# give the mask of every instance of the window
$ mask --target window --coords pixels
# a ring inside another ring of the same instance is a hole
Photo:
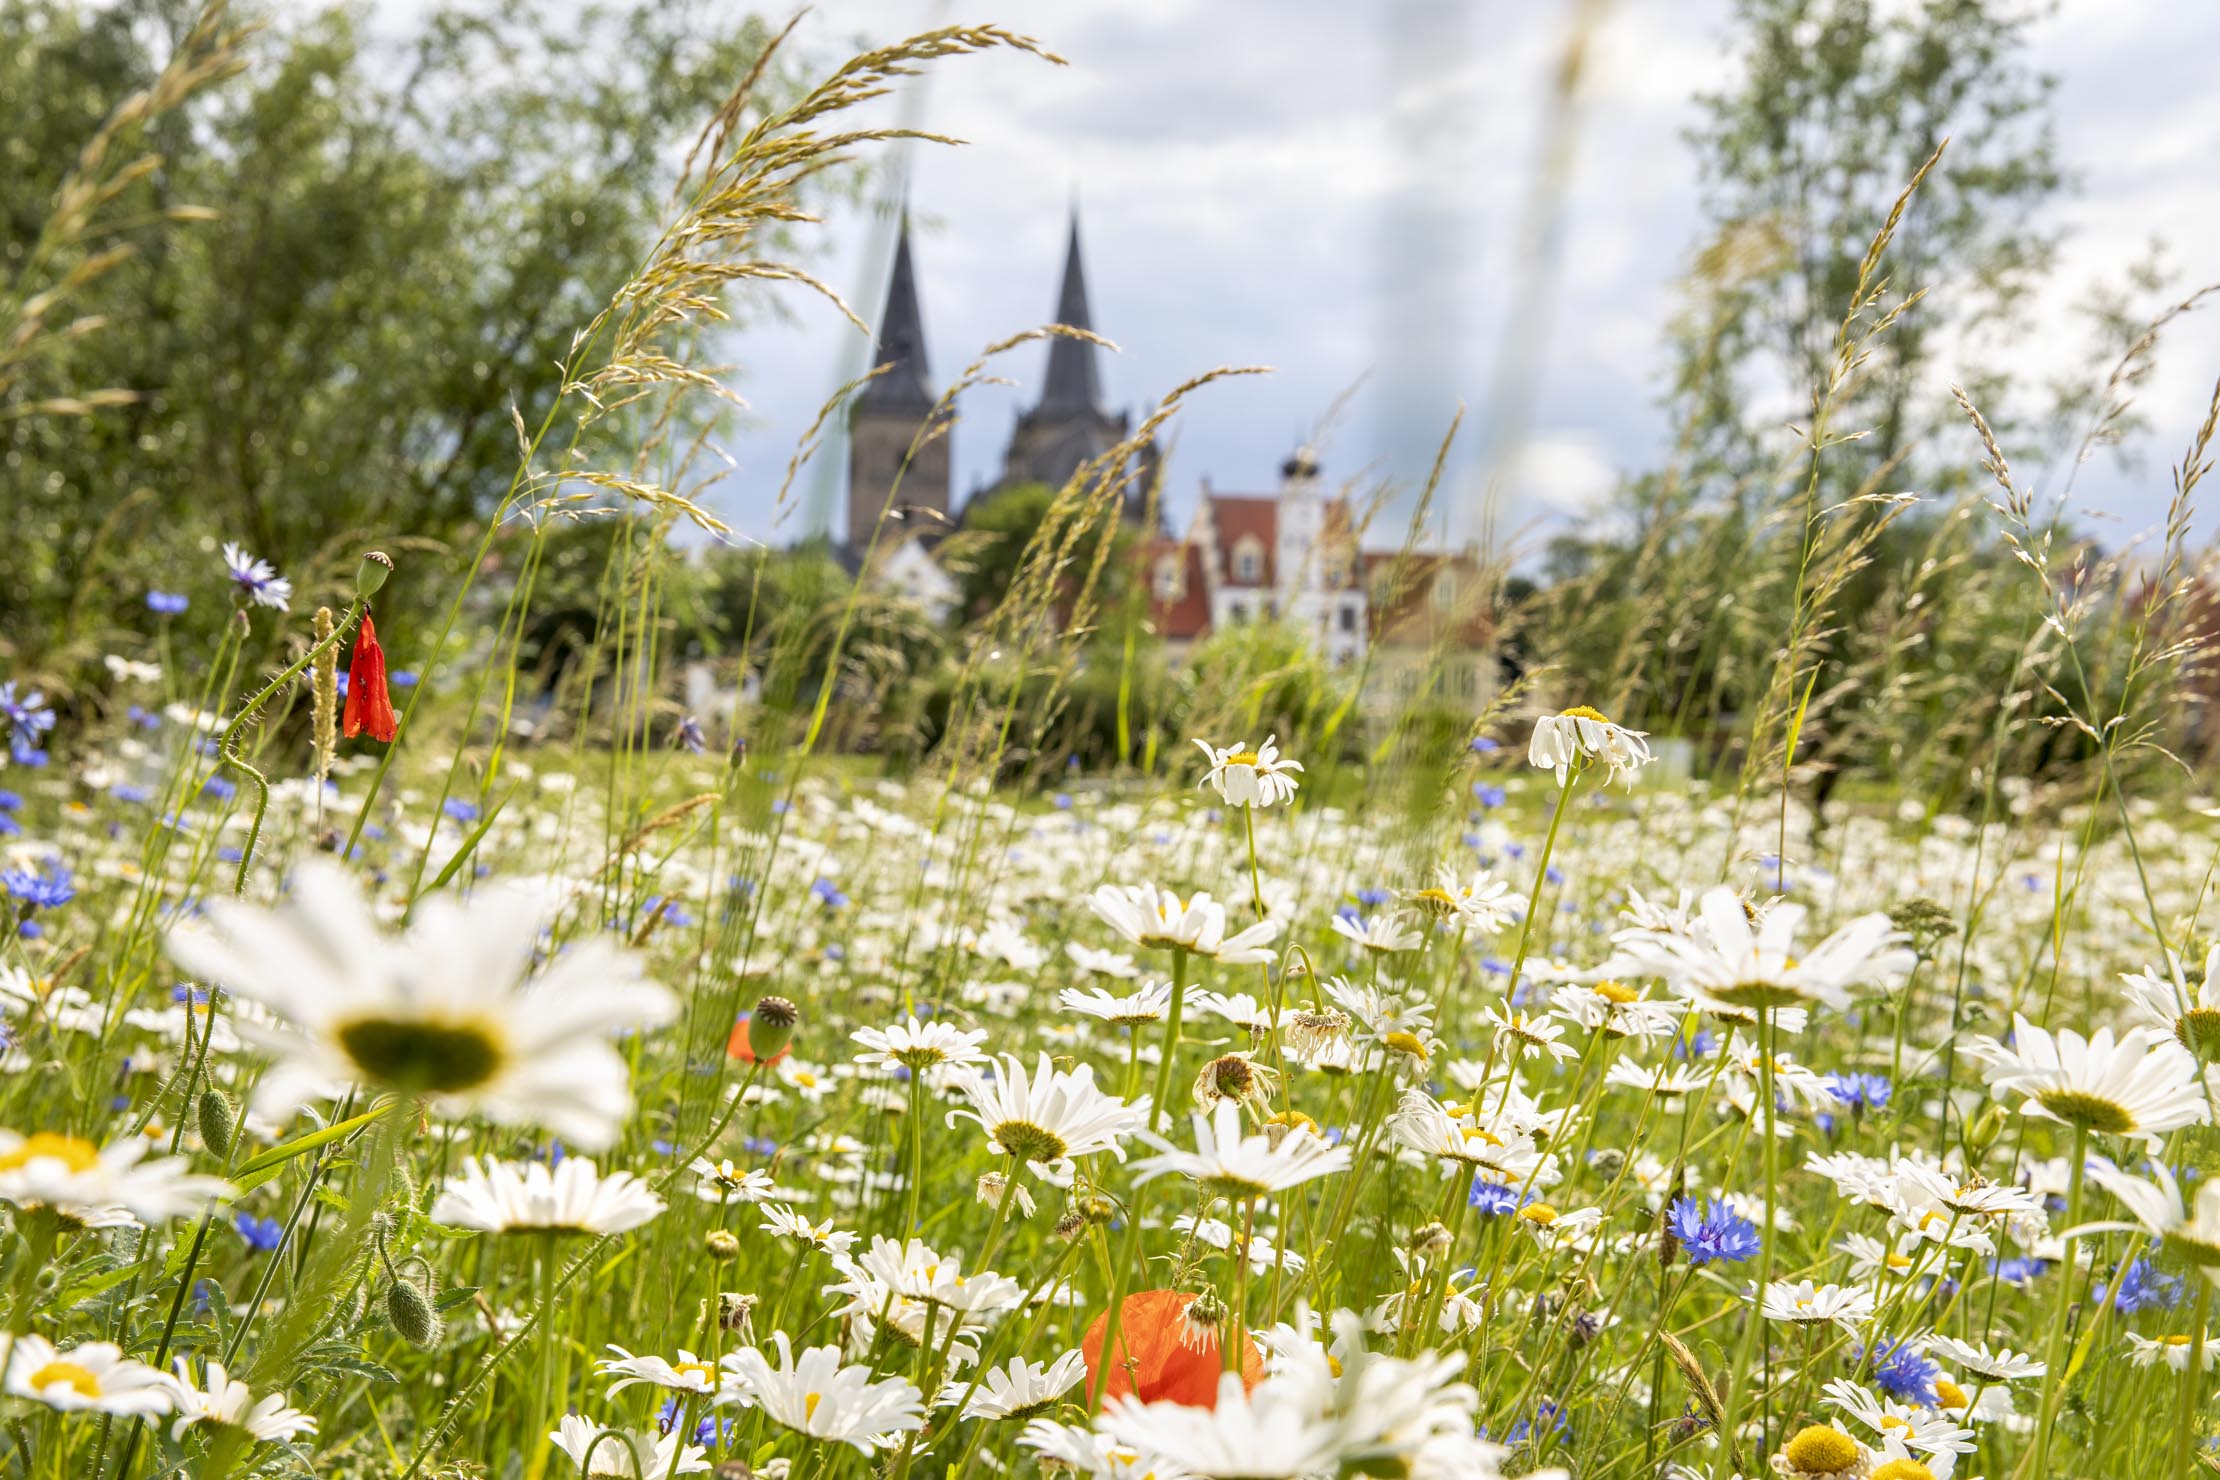
[[[1155,567],[1154,580],[1155,595],[1161,600],[1168,601],[1179,599],[1182,587],[1182,576],[1177,557],[1170,555],[1160,557]]]
[[[1247,621],[1247,609],[1244,603],[1236,601],[1229,604],[1228,609],[1228,619],[1231,624],[1240,624]]]
[[[1339,630],[1345,633],[1354,633],[1357,628],[1357,613],[1354,606],[1345,604],[1339,608],[1338,619]]]
[[[1234,577],[1237,582],[1250,585],[1258,584],[1262,578],[1263,553],[1260,542],[1252,536],[1244,536],[1236,545],[1233,554]]]

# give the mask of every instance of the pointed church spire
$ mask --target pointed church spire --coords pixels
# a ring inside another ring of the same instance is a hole
[[[1093,345],[1085,341],[1058,336],[1050,341],[1046,382],[1039,410],[1070,411],[1096,409],[1101,398]],[[1081,257],[1078,213],[1075,205],[1070,217],[1067,251],[1056,311],[1056,321],[1080,329],[1092,329]]]
[[[890,280],[877,333],[876,362],[893,366],[866,386],[858,401],[862,407],[887,409],[923,409],[933,403],[921,313],[910,244],[908,215],[904,210]]]

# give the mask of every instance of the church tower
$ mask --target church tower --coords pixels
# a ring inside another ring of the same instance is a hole
[[[911,445],[934,412],[935,394],[932,389],[906,215],[902,223],[877,336],[876,363],[891,367],[871,381],[852,404],[849,414],[849,481],[846,535],[847,548],[858,556],[869,545],[892,489],[896,500],[880,538],[881,551],[910,536],[934,540],[947,529],[951,500],[950,441],[944,430],[910,455]]]
[[[1124,440],[1132,428],[1128,413],[1112,413],[1103,406],[1095,345],[1083,339],[1059,336],[1049,339],[1045,381],[1040,401],[1019,416],[1006,451],[999,487],[1034,482],[1060,489],[1082,465]],[[1082,258],[1077,209],[1070,216],[1065,257],[1054,322],[1088,331],[1094,330]],[[1153,444],[1136,455],[1124,501],[1126,518],[1137,518],[1144,507],[1157,462]]]

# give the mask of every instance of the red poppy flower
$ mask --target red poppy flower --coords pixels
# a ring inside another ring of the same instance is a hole
[[[1111,1364],[1105,1398],[1131,1393],[1144,1402],[1164,1401],[1215,1409],[1223,1363],[1217,1335],[1203,1335],[1201,1346],[1191,1345],[1185,1317],[1186,1308],[1197,1298],[1191,1291],[1151,1290],[1132,1293],[1123,1300],[1117,1352]],[[1088,1391],[1091,1400],[1102,1374],[1107,1312],[1093,1320],[1081,1343],[1089,1371]],[[1251,1340],[1242,1362],[1243,1385],[1253,1388],[1263,1375],[1262,1353]]]
[[[369,612],[363,612],[350,660],[347,695],[342,720],[342,734],[350,739],[365,731],[380,743],[391,743],[396,737],[398,722],[388,691],[386,661]]]
[[[748,1018],[741,1018],[736,1023],[728,1040],[727,1051],[728,1057],[750,1065],[758,1062],[750,1043]],[[782,1045],[777,1051],[761,1062],[774,1065],[790,1052],[788,1045]]]

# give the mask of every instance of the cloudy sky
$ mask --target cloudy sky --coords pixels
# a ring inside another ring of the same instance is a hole
[[[1661,332],[1699,227],[1690,97],[1729,76],[1728,0],[1619,0],[1609,4],[1577,118],[1570,185],[1541,276],[1519,269],[1552,74],[1578,0],[1242,0],[1152,0],[1046,5],[1004,0],[832,0],[806,18],[801,35],[817,54],[958,21],[994,20],[1039,36],[1068,66],[1007,54],[944,62],[878,115],[969,140],[891,162],[907,179],[933,373],[944,380],[990,341],[1051,319],[1067,210],[1080,209],[1097,329],[1122,346],[1103,368],[1114,404],[1142,409],[1184,378],[1218,365],[1270,365],[1272,376],[1208,388],[1174,425],[1168,500],[1181,521],[1204,477],[1221,489],[1265,488],[1294,444],[1322,434],[1329,477],[1420,481],[1459,402],[1469,410],[1451,472],[1449,536],[1478,526],[1484,483],[1497,488],[1496,529],[1525,544],[1589,510],[1619,477],[1662,459]],[[2087,359],[2072,307],[2092,280],[2114,278],[2157,237],[2186,286],[2220,279],[2220,101],[2209,91],[2208,58],[2220,50],[2220,6],[2151,0],[2067,0],[2041,29],[2035,64],[2057,76],[2058,143],[2079,188],[2038,225],[2067,232],[2061,269],[2013,363],[2050,375]],[[772,534],[767,510],[795,441],[834,386],[870,362],[868,346],[832,310],[795,297],[788,322],[752,326],[730,350],[753,421],[728,447],[741,466],[718,493],[722,510],[748,535],[791,538],[807,513]],[[2082,474],[2075,502],[2131,534],[2160,518],[2168,472],[2220,370],[2220,309],[2176,329],[2140,402],[2155,426],[2128,469],[2108,459]],[[1028,346],[1003,367],[1018,384],[974,393],[955,433],[958,496],[994,475],[1012,417],[1037,393],[1043,350]],[[830,218],[815,267],[868,314],[882,291],[889,233],[868,210]],[[834,508],[842,480],[830,457],[812,502]]]

